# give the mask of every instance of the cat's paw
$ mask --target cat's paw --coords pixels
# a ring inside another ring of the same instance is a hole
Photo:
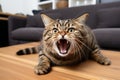
[[[98,61],[98,63],[102,64],[103,65],[110,65],[111,64],[111,60],[106,57],[104,57],[104,58]]]
[[[36,74],[41,75],[49,73],[51,69],[50,64],[49,66],[45,65],[44,66],[38,65],[36,67],[35,65],[34,71]]]

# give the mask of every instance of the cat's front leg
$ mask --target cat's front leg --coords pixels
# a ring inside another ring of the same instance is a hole
[[[36,74],[40,75],[49,73],[51,69],[51,67],[50,60],[44,55],[40,55],[39,58],[39,62],[37,66],[35,66],[34,70]]]
[[[102,54],[101,55],[101,51],[98,49],[94,49],[96,50],[92,51],[91,58],[98,62],[99,63],[105,65],[110,65],[111,63],[110,59],[106,57]]]

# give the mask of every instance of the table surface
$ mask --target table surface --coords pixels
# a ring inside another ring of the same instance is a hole
[[[120,51],[101,50],[103,54],[111,59],[112,63],[110,66],[104,66],[97,63],[95,61],[89,60],[77,65],[73,66],[59,66],[53,67],[51,72],[45,75],[37,75],[35,74],[33,69],[34,67],[38,62],[38,54],[33,54],[29,55],[19,56],[15,55],[16,51],[23,48],[30,47],[38,45],[38,43],[34,42],[36,43],[32,43],[17,45],[8,47],[0,48],[0,80],[120,80]]]
[[[14,15],[10,13],[0,12],[0,15],[5,15],[9,16]]]
[[[0,20],[3,20],[8,21],[8,18],[2,17],[0,17]]]
[[[23,16],[23,15],[11,14],[11,13],[0,12],[0,17],[1,19],[6,20],[7,19],[8,20],[7,18],[10,16],[23,17],[23,18],[26,18],[26,16]],[[4,18],[4,19],[3,18]],[[5,19],[6,18],[6,19]]]

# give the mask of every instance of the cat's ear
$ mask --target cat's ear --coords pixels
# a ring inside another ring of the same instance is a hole
[[[76,19],[75,20],[81,23],[85,23],[89,15],[90,14],[86,13],[82,15]]]
[[[41,14],[41,17],[43,22],[45,26],[49,25],[50,23],[54,21],[53,19],[44,14]]]

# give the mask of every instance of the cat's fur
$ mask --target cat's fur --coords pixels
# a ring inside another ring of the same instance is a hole
[[[76,19],[58,20],[60,19],[55,20],[51,19],[51,18],[44,14],[41,15],[41,16],[43,20],[45,27],[44,33],[43,34],[43,38],[41,43],[42,43],[39,49],[39,62],[37,66],[35,66],[35,73],[40,74],[44,74],[48,73],[53,65],[72,65],[78,63],[79,63],[84,60],[86,60],[90,58],[101,64],[106,65],[110,65],[111,63],[111,61],[106,57],[102,55],[100,49],[92,32],[89,27],[85,24],[88,14],[85,14],[81,16]],[[19,51],[18,52],[17,54],[20,54],[23,50]],[[30,51],[34,50],[32,53],[36,51],[35,50],[34,48]],[[27,49],[27,53],[29,53],[31,52],[28,50]]]

